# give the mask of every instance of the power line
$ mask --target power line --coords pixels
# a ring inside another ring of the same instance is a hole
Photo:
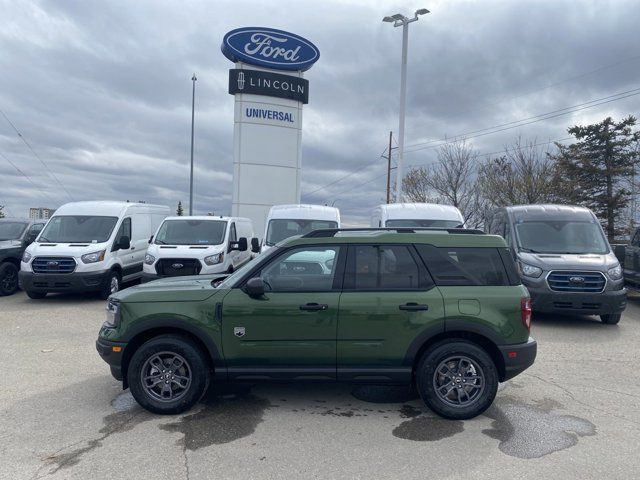
[[[640,55],[631,57],[609,64],[605,65],[596,69],[589,71],[570,77],[566,78],[563,80],[556,82],[516,95],[507,96],[505,100],[512,100],[526,96],[536,92],[548,89],[576,79],[584,77],[600,71],[609,69],[616,66],[626,63],[639,60],[640,59]],[[488,110],[489,106],[479,108],[466,110],[458,113],[468,113],[480,110]],[[410,127],[412,131],[425,126],[427,124],[418,124],[420,125]]]
[[[474,138],[481,135],[472,135],[477,133],[486,132],[490,130],[499,129],[494,132],[490,132],[486,134],[507,130],[508,128],[500,128],[510,126],[509,128],[514,128],[536,122],[528,122],[526,121],[537,119],[536,121],[540,121],[575,112],[603,104],[619,100],[640,94],[640,88],[633,89],[575,105],[559,109],[513,121],[459,134],[452,137],[407,145],[407,148],[432,144],[438,142],[452,143],[461,138]],[[421,149],[408,150],[410,151],[405,150],[405,153],[416,151]],[[559,112],[564,112],[557,115],[552,115]],[[470,135],[474,136],[468,137]]]
[[[16,133],[27,147],[32,153],[42,164],[48,172],[56,181],[69,197],[73,201],[73,197],[66,188],[59,180],[44,161],[42,159],[32,147],[30,144],[22,134],[6,115],[4,111],[0,109],[0,112],[11,126]]]
[[[1,157],[5,160],[11,165],[23,176],[37,189],[47,198],[50,202],[55,203],[49,195],[40,187],[34,183],[32,179],[19,168],[7,157],[1,152],[0,153],[0,157]]]
[[[494,130],[469,136],[463,136],[453,137],[457,139],[448,140],[436,145],[425,146],[404,152],[406,153],[410,153],[430,148],[436,148],[450,143],[454,143],[462,138],[469,139],[480,137],[528,125],[555,118],[572,113],[573,113],[616,101],[638,95],[640,95],[640,91],[629,94],[624,96],[604,101],[576,109],[570,111],[547,116],[543,118],[541,118]]]

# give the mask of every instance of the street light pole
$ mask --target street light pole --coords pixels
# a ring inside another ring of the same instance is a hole
[[[404,132],[405,122],[406,98],[407,55],[408,47],[408,28],[410,23],[417,21],[419,16],[430,12],[425,8],[415,11],[413,18],[409,18],[401,14],[396,14],[382,18],[384,22],[392,22],[394,27],[403,26],[402,54],[401,61],[400,96],[398,142],[398,156],[396,178],[396,203],[402,202],[402,189],[404,154],[404,144],[405,136]]]
[[[191,127],[191,142],[190,165],[190,175],[189,214],[190,216],[193,215],[193,172],[194,164],[193,160],[194,144],[194,117],[195,95],[195,82],[198,80],[194,72],[191,80],[193,84],[192,91],[192,104]]]

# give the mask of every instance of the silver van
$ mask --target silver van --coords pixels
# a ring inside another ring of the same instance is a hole
[[[604,324],[617,324],[626,306],[626,294],[621,266],[608,242],[600,224],[593,212],[583,207],[559,205],[522,205],[501,208],[495,214],[489,228],[490,232],[503,236],[509,245],[523,283],[529,290],[534,311],[566,314],[599,315]]]

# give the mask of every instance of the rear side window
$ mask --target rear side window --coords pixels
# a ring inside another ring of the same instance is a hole
[[[407,246],[401,245],[355,245],[350,248],[347,263],[347,274],[345,280],[345,289],[370,291],[375,290],[385,291],[394,290],[408,290],[423,289],[433,285],[420,267]]]
[[[417,250],[424,261],[436,284],[440,286],[503,286],[515,284],[509,278],[498,248],[472,248],[436,247],[429,245],[416,245]]]

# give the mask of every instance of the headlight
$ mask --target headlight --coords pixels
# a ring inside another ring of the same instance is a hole
[[[146,254],[145,257],[144,263],[148,265],[152,265],[155,261],[155,257],[149,254]]]
[[[214,255],[208,256],[204,258],[204,262],[209,266],[218,264],[223,262],[224,258],[224,253],[219,253]]]
[[[22,262],[28,263],[31,260],[32,256],[31,254],[26,251],[23,254],[22,258]]]
[[[622,279],[623,275],[622,267],[619,265],[616,266],[608,270],[608,274],[611,279],[614,280],[618,280]]]
[[[109,328],[115,328],[119,326],[121,320],[120,309],[120,302],[110,297],[107,302],[106,313],[107,318],[104,325]]]
[[[536,278],[540,277],[542,273],[542,269],[538,267],[519,262],[520,269],[521,273],[525,276]]]
[[[100,250],[102,251],[99,251],[83,255],[81,257],[82,262],[86,264],[89,263],[94,263],[105,260],[104,259],[105,254],[105,250]]]

